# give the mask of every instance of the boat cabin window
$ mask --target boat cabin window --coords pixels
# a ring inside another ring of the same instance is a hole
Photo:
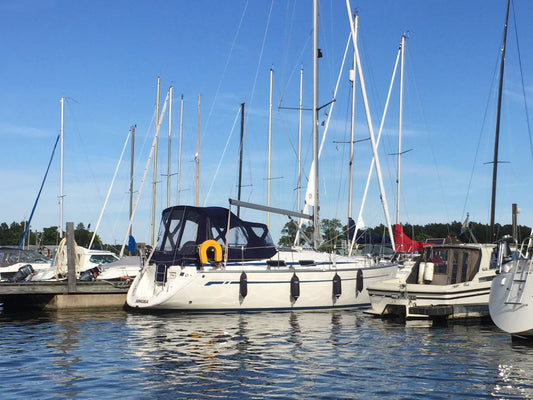
[[[12,253],[8,253],[7,258],[7,260],[6,260],[8,264],[14,264],[19,262],[19,256],[18,252],[10,252]]]
[[[118,260],[118,258],[112,255],[108,254],[103,254],[99,255],[91,255],[90,257],[90,261],[91,263],[100,264],[105,264],[113,262]]]
[[[481,254],[480,250],[471,248],[466,248],[448,247],[444,248],[440,247],[427,247],[419,261],[413,269],[408,279],[409,284],[419,281],[418,274],[423,272],[420,267],[420,263],[433,263],[433,272],[430,281],[424,275],[424,283],[438,285],[447,285],[471,281],[479,269]]]
[[[196,242],[198,234],[198,223],[195,221],[191,220],[187,220],[185,221],[184,222],[184,226],[182,229],[182,234],[179,246],[179,250],[181,250],[186,243],[189,242]]]
[[[197,220],[198,216],[194,213],[187,213],[188,218],[184,218],[184,214],[182,210],[181,212],[175,212],[167,218],[163,218],[159,234],[161,238],[161,242],[158,248],[161,251],[168,252],[172,252],[176,249],[181,250],[184,244],[190,242],[196,243],[199,225]]]
[[[248,243],[248,237],[245,230],[240,226],[235,226],[230,229],[228,242],[229,246],[246,246]]]

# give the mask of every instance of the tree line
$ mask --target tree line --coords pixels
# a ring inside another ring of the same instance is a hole
[[[416,225],[406,224],[402,225],[405,234],[414,240],[424,242],[429,239],[452,237],[465,243],[490,241],[490,225],[473,222],[465,223],[454,221],[450,223],[431,223],[424,225]],[[348,226],[344,225],[337,219],[323,219],[321,223],[322,244],[319,249],[326,252],[336,251],[346,245],[348,238]],[[52,226],[39,231],[29,231],[25,240],[25,244],[40,246],[53,246],[59,243],[59,231],[57,226]],[[8,224],[4,222],[0,224],[0,246],[15,246],[19,245],[26,226],[24,222]],[[282,229],[278,245],[288,247],[294,244],[298,228],[293,222],[287,222]],[[74,233],[75,240],[78,245],[85,247],[89,246],[93,233],[81,223],[77,223]],[[300,246],[310,245],[313,234],[313,227],[309,223],[302,227],[303,233],[300,237]],[[511,224],[505,225],[495,224],[496,237],[500,238],[506,235],[513,236],[513,228]],[[516,239],[520,242],[531,235],[531,227],[518,225]],[[364,232],[389,237],[388,229],[382,224],[372,228],[367,228]],[[93,243],[93,248],[108,249],[118,251],[115,245],[103,243],[97,234]]]
[[[474,222],[462,222],[454,221],[450,223],[430,223],[423,225],[402,224],[404,234],[417,241],[424,242],[431,239],[451,237],[465,243],[490,243],[490,225]],[[343,247],[348,240],[348,226],[343,224],[337,219],[323,219],[321,223],[322,244],[319,249],[330,252]],[[294,222],[288,222],[282,229],[282,234],[278,242],[278,246],[290,246],[294,244],[296,236],[298,230]],[[313,227],[308,224],[302,227],[303,235],[300,236],[300,246],[310,245],[310,239],[313,235]],[[495,224],[496,238],[501,238],[507,235],[513,236],[513,228],[511,224],[505,225]],[[389,232],[385,225],[382,224],[373,228],[368,228],[364,231],[368,234],[373,234],[389,238]],[[518,225],[516,231],[516,240],[520,242],[531,235],[531,227]]]
[[[46,227],[41,231],[35,231],[29,230],[23,242],[27,245],[31,245],[39,247],[44,246],[55,246],[59,244],[60,238],[58,226]],[[4,222],[0,224],[0,245],[5,246],[18,246],[23,236],[26,226],[26,222],[12,222],[10,225]],[[74,237],[77,244],[84,247],[88,247],[90,243],[93,233],[83,225],[83,222],[76,225],[74,232]],[[96,235],[93,244],[92,248],[106,248],[98,235]],[[65,237],[65,231],[62,236]]]

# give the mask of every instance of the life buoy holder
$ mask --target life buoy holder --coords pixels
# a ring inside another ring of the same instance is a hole
[[[207,250],[210,248],[213,248],[215,253],[214,258],[214,262],[222,262],[222,246],[216,241],[211,239],[207,240],[200,244],[199,249],[199,254],[200,262],[203,264],[209,263],[208,262]]]

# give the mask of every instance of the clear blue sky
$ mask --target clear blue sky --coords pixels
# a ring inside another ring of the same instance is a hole
[[[304,107],[311,107],[311,1],[102,1],[1,1],[0,47],[3,55],[0,70],[0,136],[2,153],[0,172],[3,188],[0,198],[0,221],[10,223],[28,218],[60,127],[60,98],[65,96],[64,221],[96,225],[129,128],[136,123],[135,190],[139,188],[153,137],[157,76],[161,77],[161,103],[169,86],[174,86],[173,117],[172,174],[177,173],[179,103],[182,93],[185,99],[181,203],[195,204],[195,165],[198,93],[201,97],[200,205],[226,205],[229,197],[237,198],[239,106],[246,102],[246,125],[242,200],[266,205],[268,132],[269,70],[274,70],[271,206],[296,210],[296,181],[297,111],[279,110],[277,106],[298,107],[300,67],[304,69]],[[484,223],[489,221],[491,165],[494,136],[498,58],[502,40],[505,0],[438,0],[382,1],[362,0],[350,2],[359,14],[359,47],[375,132],[381,118],[401,35],[407,32],[404,97],[403,150],[413,149],[402,158],[401,222],[417,224],[463,220],[469,211],[471,220]],[[496,220],[502,224],[511,223],[511,203],[517,202],[521,210],[519,224],[533,225],[532,157],[525,116],[515,30],[517,26],[526,98],[532,104],[533,38],[533,4],[527,0],[515,0],[510,20],[501,137],[500,160],[511,162],[500,165]],[[348,145],[333,142],[349,140],[349,82],[344,71],[320,166],[321,217],[346,221]],[[350,29],[344,0],[329,1],[320,2],[320,46],[324,55],[320,62],[320,104],[330,102]],[[106,243],[122,243],[127,228],[129,199],[129,146],[98,232]],[[396,159],[388,154],[397,152],[398,87],[396,82],[380,150],[391,217],[394,223]],[[58,152],[31,226],[33,230],[59,224],[59,153]],[[133,227],[136,240],[150,242],[152,174],[149,170]],[[371,155],[368,141],[356,144],[353,215],[357,215]],[[166,180],[168,119],[165,115],[161,130],[158,163],[157,221],[167,202]],[[375,179],[363,218],[370,227],[384,222]],[[311,155],[310,112],[304,112],[303,171],[307,176]],[[357,96],[357,140],[368,136],[361,97]],[[276,241],[287,218],[271,216],[271,230]],[[243,218],[266,222],[265,216],[252,211],[242,211]],[[177,176],[172,176],[172,204],[176,202]]]

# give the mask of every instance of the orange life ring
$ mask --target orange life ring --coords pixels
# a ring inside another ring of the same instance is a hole
[[[206,264],[208,261],[207,250],[210,248],[214,248],[215,256],[214,261],[218,262],[222,261],[222,246],[216,241],[211,239],[203,242],[199,247],[199,256],[201,264]]]

